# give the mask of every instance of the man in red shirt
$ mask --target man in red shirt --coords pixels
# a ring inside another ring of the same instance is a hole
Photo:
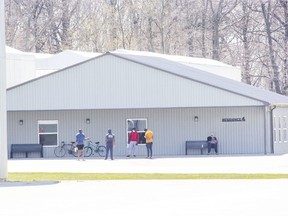
[[[129,155],[128,153],[127,157],[133,156],[132,155],[135,157],[136,157],[135,153],[137,145],[138,145],[139,141],[139,136],[138,132],[137,132],[135,127],[134,127],[131,132],[128,139],[128,145]]]

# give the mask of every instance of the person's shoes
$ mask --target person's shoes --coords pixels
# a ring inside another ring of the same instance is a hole
[[[149,158],[152,159],[152,156]]]
[[[107,158],[103,159],[106,160],[107,160]]]
[[[130,157],[130,155],[125,156],[128,157]]]
[[[136,157],[136,155],[133,156]]]
[[[149,156],[145,157],[148,159],[149,159]]]

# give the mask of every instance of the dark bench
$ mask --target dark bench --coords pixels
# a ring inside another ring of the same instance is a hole
[[[197,140],[193,141],[186,141],[185,146],[185,153],[187,156],[188,149],[201,149],[201,155],[203,155],[203,150],[204,148],[208,148],[208,144],[206,140]]]
[[[10,154],[10,158],[13,158],[13,153],[24,153],[26,154],[26,158],[28,157],[28,153],[31,152],[39,152],[41,157],[43,157],[43,145],[41,144],[11,144]]]

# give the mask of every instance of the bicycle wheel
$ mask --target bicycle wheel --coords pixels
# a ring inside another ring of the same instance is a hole
[[[63,157],[65,155],[66,151],[64,147],[59,146],[54,149],[54,153],[56,157]]]
[[[106,147],[104,146],[99,146],[97,150],[98,155],[102,157],[104,157],[106,154]]]
[[[72,155],[75,157],[79,156],[78,155],[78,149],[77,151],[76,146],[71,146]]]
[[[85,146],[83,152],[84,150],[84,157],[90,157],[93,151],[91,147],[87,146]]]

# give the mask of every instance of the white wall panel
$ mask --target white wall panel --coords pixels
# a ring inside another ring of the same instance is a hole
[[[7,88],[14,86],[27,81],[34,78],[36,74],[35,70],[35,59],[33,55],[20,52],[21,53],[13,53],[7,52],[6,55],[6,60],[7,80]]]

